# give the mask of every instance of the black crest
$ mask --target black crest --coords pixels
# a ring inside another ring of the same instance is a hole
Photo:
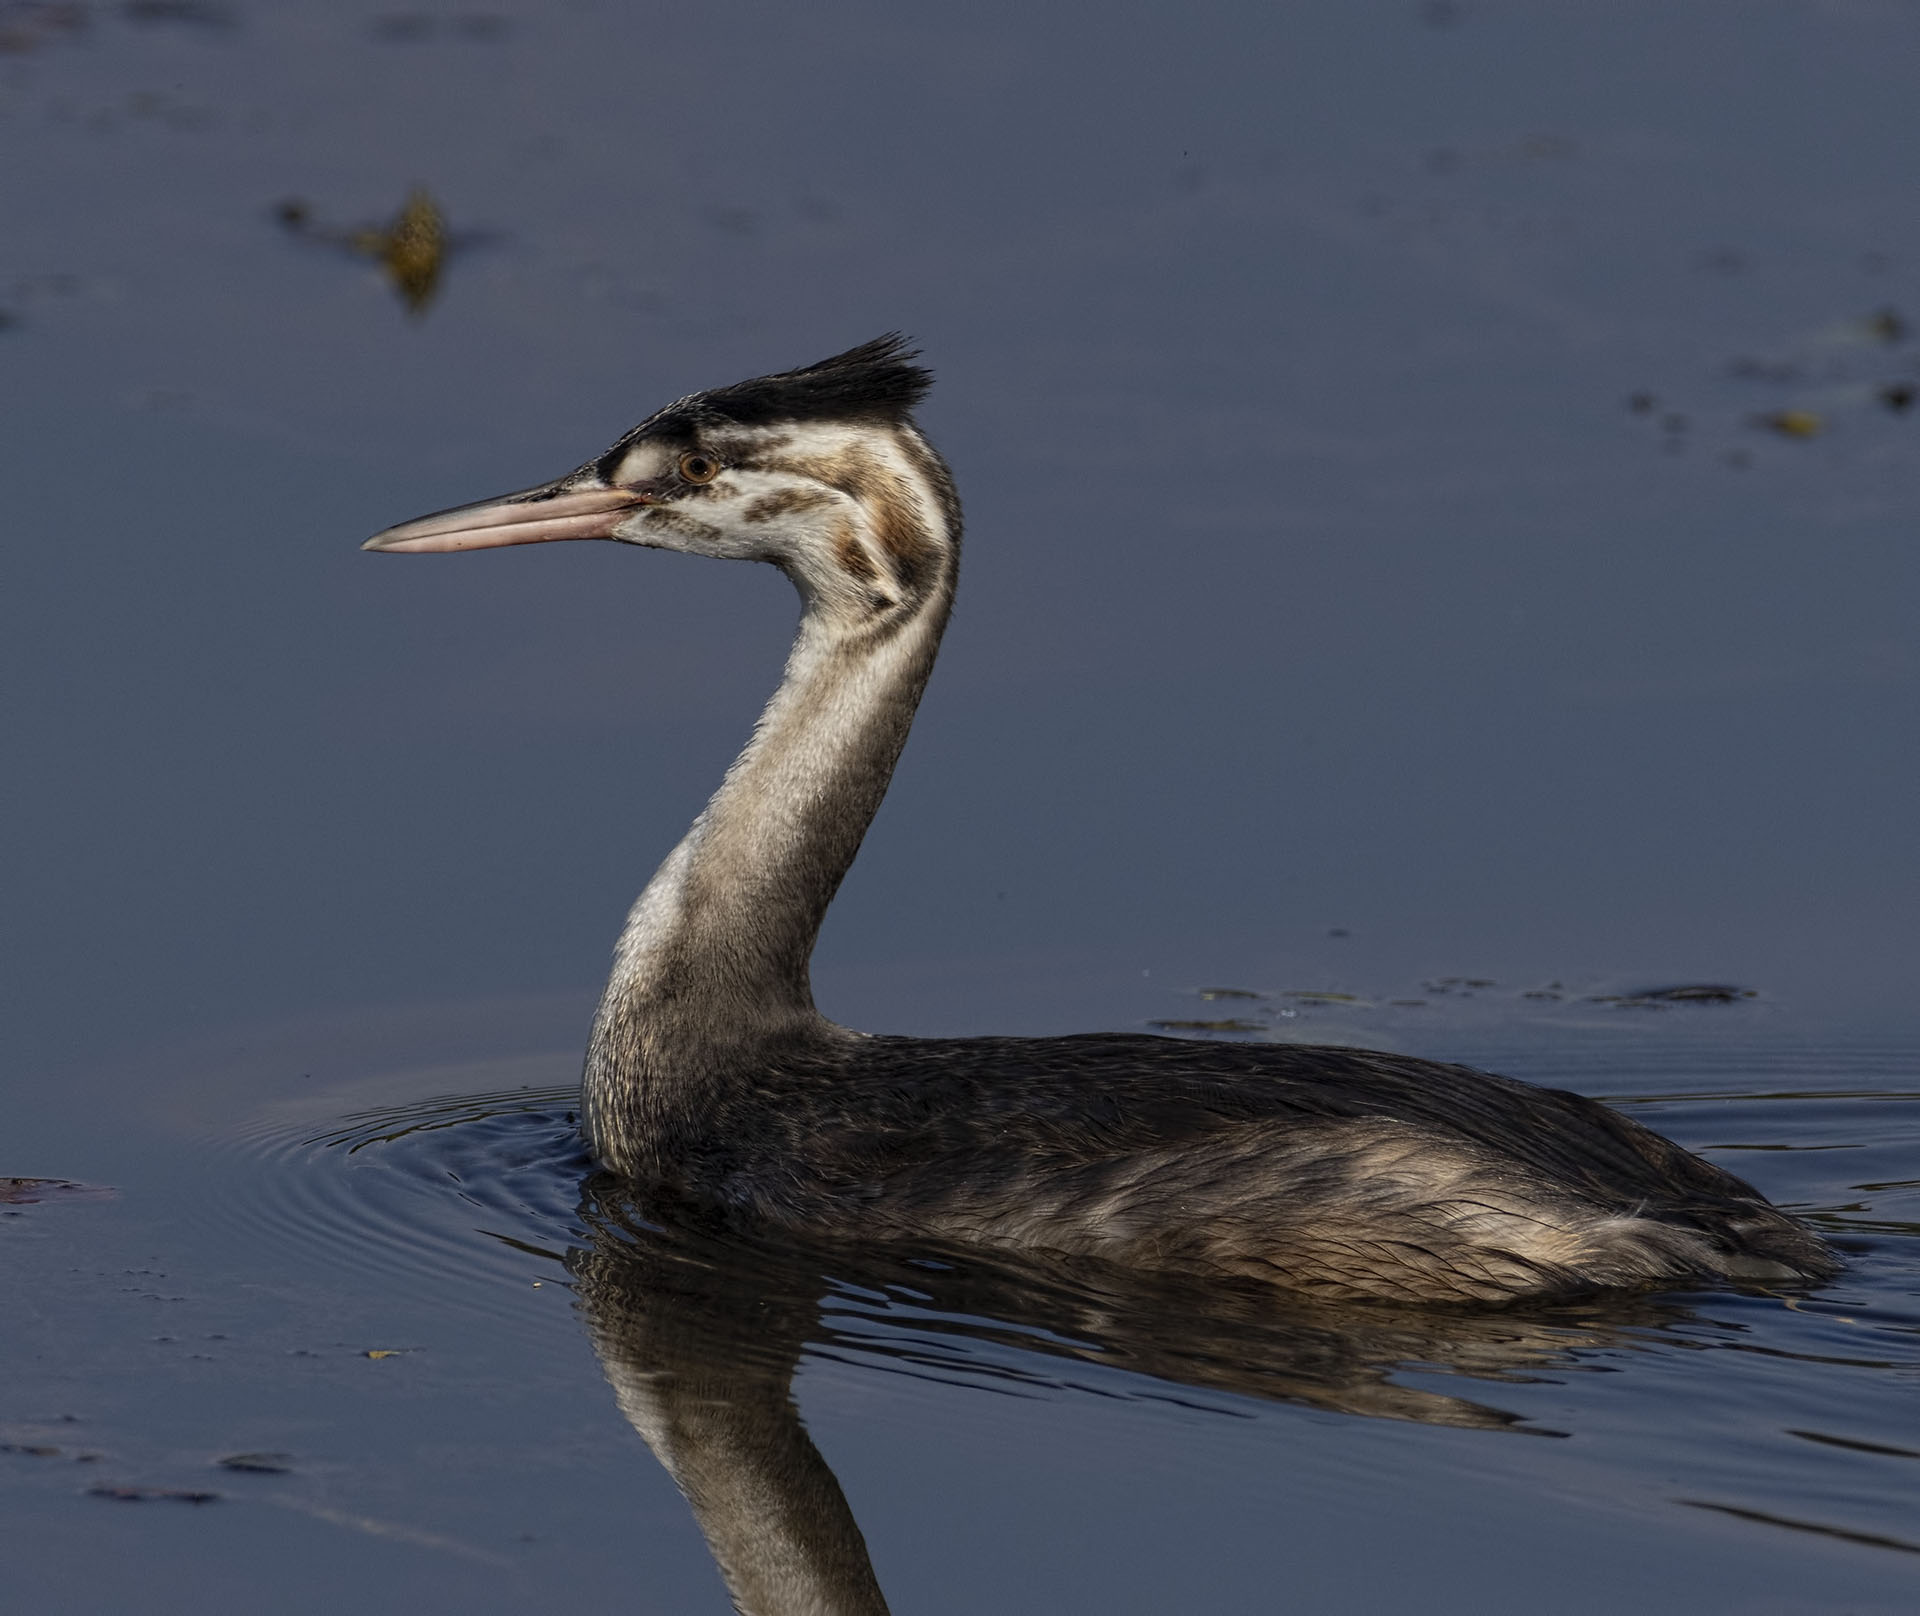
[[[716,424],[761,425],[790,421],[847,420],[903,422],[933,384],[932,371],[912,363],[918,353],[899,332],[893,332],[801,369],[767,375],[684,398],[660,411],[633,435]]]

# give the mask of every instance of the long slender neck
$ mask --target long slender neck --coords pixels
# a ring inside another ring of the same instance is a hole
[[[782,682],[716,794],[646,888],[629,916],[595,1023],[583,1084],[583,1123],[595,1155],[619,1172],[657,1170],[654,1145],[666,1148],[677,1117],[712,1087],[716,1075],[750,1066],[757,1056],[789,1039],[833,1035],[812,1002],[808,963],[822,920],[884,796],[934,661],[950,608],[954,576],[951,546],[941,546],[948,560],[919,600],[863,619],[848,611],[844,598],[814,589],[797,576],[806,606]]]

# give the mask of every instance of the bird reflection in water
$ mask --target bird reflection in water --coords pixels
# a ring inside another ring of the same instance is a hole
[[[567,1256],[594,1349],[625,1415],[686,1496],[736,1606],[746,1616],[867,1616],[889,1610],[841,1486],[806,1432],[790,1383],[808,1346],[839,1346],[920,1370],[953,1345],[940,1377],[1005,1375],[1033,1388],[1035,1373],[992,1361],[998,1346],[1154,1377],[1188,1407],[1197,1391],[1426,1424],[1550,1435],[1500,1407],[1396,1381],[1401,1365],[1500,1382],[1568,1366],[1573,1350],[1620,1345],[1624,1329],[1673,1324],[1677,1308],[1638,1297],[1521,1311],[1475,1312],[1300,1303],[1262,1286],[1197,1285],[1082,1261],[985,1258],[977,1252],[876,1253],[838,1245],[761,1242],[706,1227],[681,1208],[641,1200],[630,1183],[602,1174],[589,1181],[581,1215],[591,1238]],[[847,1328],[874,1295],[912,1313],[909,1339]]]

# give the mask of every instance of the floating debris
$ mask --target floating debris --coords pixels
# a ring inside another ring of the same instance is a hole
[[[94,8],[78,0],[0,0],[0,54],[25,54],[62,38],[75,38],[86,32],[94,20]],[[214,31],[228,31],[236,26],[235,14],[226,6],[194,0],[126,0],[112,9],[122,21],[139,26],[184,25]]]
[[[1196,1019],[1159,1019],[1149,1021],[1147,1025],[1163,1031],[1248,1033],[1265,1031],[1266,1027],[1260,1023],[1238,1018],[1216,1020]]]
[[[1870,336],[1883,343],[1890,345],[1900,342],[1909,334],[1909,327],[1895,309],[1887,307],[1875,312],[1865,322],[1865,329]]]
[[[0,54],[25,54],[57,39],[77,35],[85,30],[89,20],[87,6],[79,3],[61,3],[57,0],[11,0],[11,3],[0,3]]]
[[[216,1466],[229,1471],[253,1474],[291,1474],[290,1455],[283,1453],[264,1453],[243,1453],[225,1456],[215,1460]]]
[[[352,242],[354,248],[379,262],[413,314],[422,314],[436,293],[446,253],[446,236],[442,212],[427,191],[417,188],[411,192],[401,210],[384,230],[368,230],[357,233]]]
[[[1614,1004],[1627,1007],[1659,1007],[1672,1004],[1726,1004],[1757,998],[1756,990],[1729,984],[1701,983],[1645,989],[1622,994],[1590,996],[1588,1002]]]
[[[0,1204],[31,1204],[56,1200],[98,1200],[112,1198],[117,1192],[109,1188],[52,1178],[0,1177]]]
[[[1802,409],[1790,409],[1768,413],[1755,418],[1755,424],[1783,436],[1800,440],[1813,439],[1824,430],[1825,422],[1818,413]]]
[[[405,1355],[418,1349],[367,1349],[363,1354],[367,1359],[380,1360]]]
[[[1658,429],[1652,445],[1668,455],[1681,454],[1686,445],[1705,447],[1719,464],[1739,471],[1762,462],[1763,456],[1746,450],[1721,435],[1735,425],[1801,443],[1830,436],[1864,409],[1902,414],[1920,402],[1920,388],[1909,372],[1920,372],[1920,362],[1890,373],[1888,350],[1912,341],[1916,327],[1892,305],[1869,313],[1857,313],[1803,332],[1774,352],[1735,354],[1718,369],[1722,379],[1766,389],[1773,397],[1758,414],[1743,408],[1727,416],[1706,405],[1683,414],[1650,388],[1627,394],[1626,409]]]
[[[174,1501],[200,1505],[220,1500],[222,1495],[212,1491],[185,1489],[158,1488],[100,1484],[87,1489],[87,1495],[123,1502]]]
[[[1236,1016],[1157,1018],[1144,1023],[1157,1031],[1180,1034],[1272,1034],[1283,1022],[1327,1012],[1348,1011],[1363,1015],[1401,1009],[1444,1009],[1469,999],[1488,1003],[1536,1006],[1587,1004],[1656,1010],[1672,1006],[1736,1004],[1761,997],[1757,990],[1728,982],[1684,982],[1616,992],[1589,993],[1560,979],[1538,980],[1529,988],[1503,988],[1494,978],[1445,975],[1419,983],[1424,996],[1371,997],[1334,989],[1284,989],[1261,993],[1239,988],[1198,989],[1196,996],[1209,1001],[1265,1001]]]
[[[384,225],[342,230],[317,224],[309,205],[300,198],[288,198],[275,205],[274,216],[283,227],[302,238],[348,251],[379,264],[412,315],[422,315],[437,295],[446,260],[456,244],[449,236],[442,210],[429,192],[418,186],[410,192],[399,212]]]

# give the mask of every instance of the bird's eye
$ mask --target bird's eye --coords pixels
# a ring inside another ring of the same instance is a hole
[[[682,455],[678,463],[679,474],[685,481],[695,484],[705,484],[711,482],[721,469],[718,461],[710,455],[695,451]]]

